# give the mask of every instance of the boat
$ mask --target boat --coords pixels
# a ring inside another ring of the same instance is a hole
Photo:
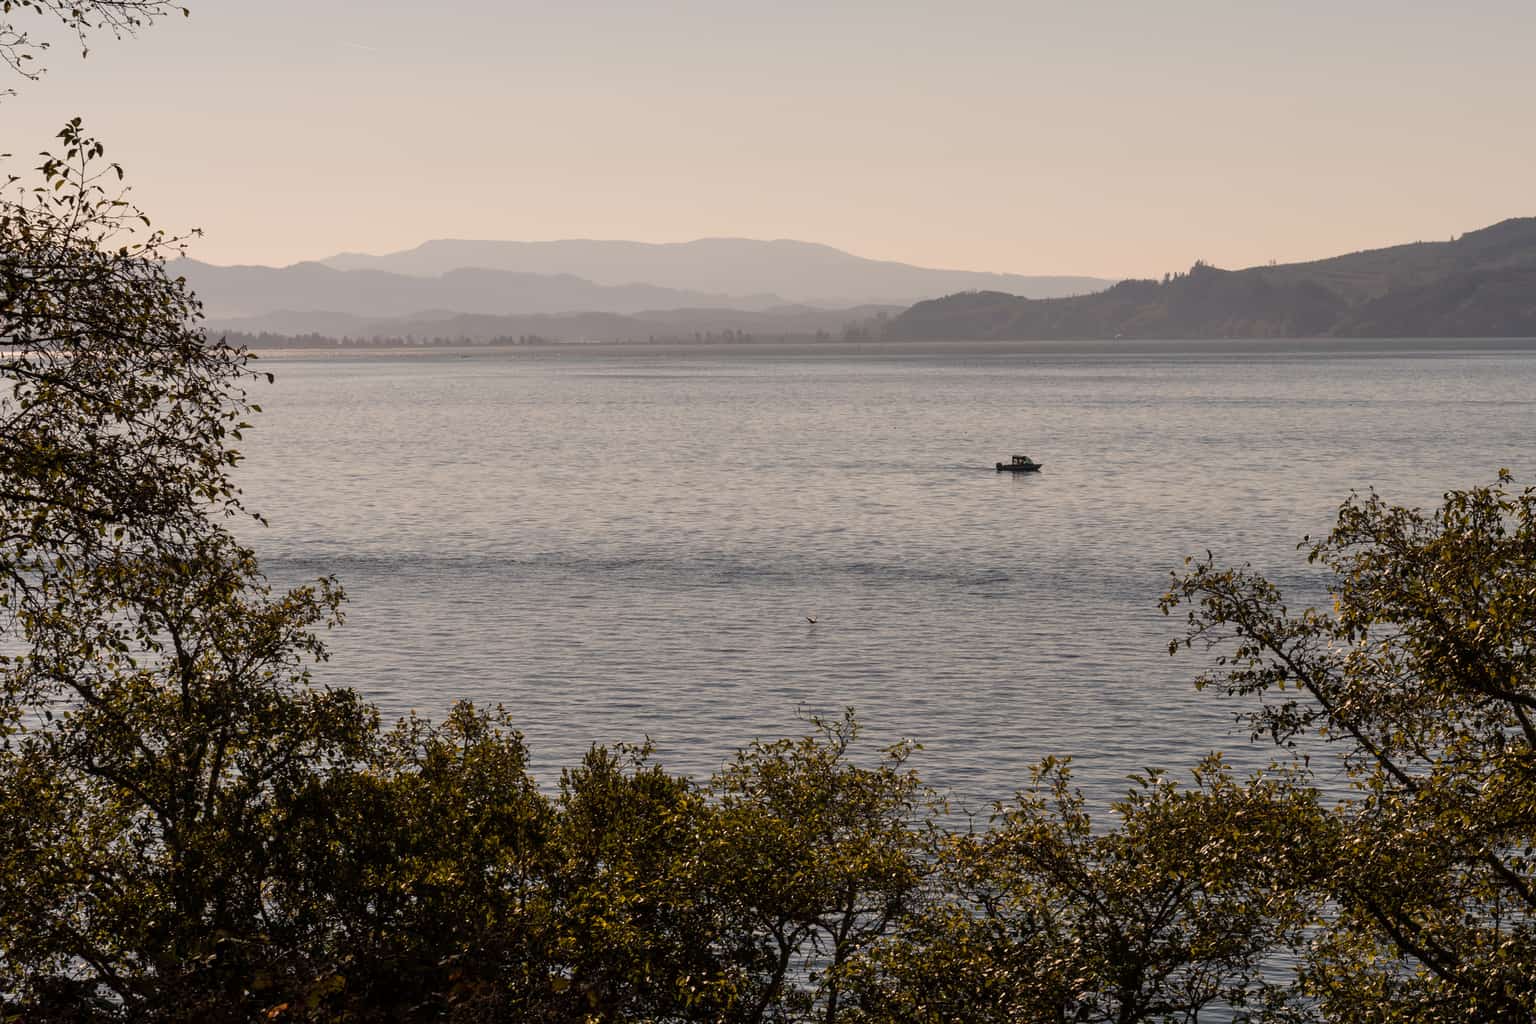
[[[1010,463],[997,462],[996,470],[1000,472],[1035,472],[1041,470],[1042,464],[1034,461],[1026,455],[1013,455]]]

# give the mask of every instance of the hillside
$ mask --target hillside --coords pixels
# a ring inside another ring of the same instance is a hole
[[[532,242],[506,241],[433,240],[409,250],[381,256],[346,253],[322,261],[334,269],[383,271],[411,275],[436,275],[467,267],[523,273],[570,274],[598,284],[613,286],[642,282],[667,288],[727,294],[773,293],[793,302],[833,306],[869,304],[907,304],[941,292],[986,288],[1039,298],[1089,293],[1109,286],[1110,280],[1077,276],[1030,276],[936,269],[859,257],[832,247],[799,241],[716,238],[679,243],[579,240]]]
[[[1411,244],[1355,253],[1312,262],[1227,271],[1201,264],[1163,281],[1126,281],[1095,295],[1038,301],[994,291],[956,294],[916,304],[891,321],[884,336],[891,339],[1244,338],[1334,336],[1373,337],[1487,337],[1536,336],[1536,217],[1508,220],[1448,242]]]

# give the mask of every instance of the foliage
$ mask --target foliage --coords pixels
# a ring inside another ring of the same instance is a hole
[[[724,768],[713,781],[717,805],[704,844],[710,895],[725,916],[726,936],[738,980],[740,1008],[733,1019],[745,1021],[836,1020],[848,1001],[843,973],[852,958],[888,934],[923,900],[928,868],[929,823],[938,805],[906,762],[917,747],[905,742],[888,748],[874,767],[855,765],[847,755],[859,732],[851,711],[838,720],[811,719],[817,732],[798,739],[755,743]]]
[[[1390,506],[1374,495],[1347,501],[1331,534],[1311,547],[1309,558],[1330,571],[1334,613],[1289,613],[1277,588],[1252,572],[1201,564],[1176,582],[1164,604],[1190,604],[1188,643],[1220,649],[1219,670],[1201,683],[1260,701],[1247,716],[1256,734],[1286,745],[1311,732],[1340,747],[1350,770],[1354,794],[1333,813],[1332,841],[1319,850],[1310,882],[1337,908],[1306,965],[1305,986],[1331,1020],[1510,1021],[1536,1017],[1536,671],[1536,491],[1513,492],[1503,471],[1495,485],[1447,494],[1443,505],[1431,513]]]
[[[735,1000],[718,942],[719,919],[707,895],[700,892],[703,834],[711,812],[704,793],[687,779],[670,775],[650,760],[649,746],[591,750],[581,764],[563,775],[555,836],[558,859],[551,886],[561,920],[558,954],[563,1019],[622,1020],[717,1020]]]
[[[340,590],[331,580],[281,596],[270,593],[250,553],[233,542],[219,521],[240,508],[229,474],[246,412],[247,356],[205,338],[185,284],[166,275],[162,255],[174,241],[155,231],[117,188],[123,174],[75,119],[59,133],[60,155],[44,154],[34,187],[10,175],[0,195],[0,824],[4,831],[0,896],[0,991],[38,1018],[162,1011],[236,1013],[226,983],[231,963],[263,958],[275,942],[264,890],[290,802],[323,768],[356,757],[373,731],[373,713],[351,693],[312,690],[303,665],[324,652],[312,629],[339,621]],[[6,4],[6,13],[53,14],[77,32],[132,29],[166,8],[157,4],[51,4]],[[8,19],[0,29],[9,59],[28,43]]]
[[[35,720],[13,722],[0,753],[0,956],[0,986],[37,1018],[82,1019],[90,1006],[103,1014],[152,1017],[173,1012],[236,1019],[250,971],[284,960],[294,937],[270,892],[285,863],[282,848],[310,803],[303,797],[330,770],[357,760],[374,732],[375,714],[351,692],[311,688],[303,662],[323,651],[310,628],[334,621],[340,593],[329,581],[274,598],[257,577],[249,554],[215,535],[167,559],[116,560],[63,583],[47,580],[41,595],[46,610],[23,615],[29,653],[13,662],[4,680],[11,692],[41,697]]]
[[[1313,556],[1334,573],[1335,612],[1288,614],[1275,588],[1250,572],[1195,566],[1167,599],[1193,605],[1188,645],[1211,643],[1223,652],[1206,684],[1261,699],[1249,715],[1256,733],[1287,743],[1316,730],[1338,737],[1356,783],[1349,800],[1325,805],[1302,764],[1239,780],[1214,756],[1183,786],[1150,771],[1096,824],[1063,762],[1048,760],[986,827],[943,828],[943,809],[909,766],[910,743],[861,764],[854,719],[818,720],[805,738],[753,743],[705,786],[663,771],[646,749],[593,749],[552,794],[540,791],[509,715],[459,706],[439,725],[413,717],[385,731],[355,694],[313,688],[304,663],[324,653],[314,629],[335,622],[341,594],[330,580],[283,596],[268,593],[250,555],[215,530],[161,563],[118,558],[43,581],[22,617],[30,649],[7,668],[10,692],[33,695],[34,717],[12,716],[0,767],[0,994],[28,1019],[264,1019],[616,1021],[1193,1021],[1216,1010],[1246,1020],[1506,1021],[1531,1019],[1532,746],[1529,636],[1536,597],[1536,497],[1500,486],[1452,494],[1433,516],[1354,499]]]
[[[74,36],[85,52],[90,34],[104,32],[120,37],[146,26],[156,18],[178,11],[186,15],[187,9],[165,0],[7,0],[0,12],[0,62],[26,78],[36,79],[42,70],[36,62],[38,52],[49,49],[50,41],[34,37],[20,19],[53,21]]]
[[[121,168],[102,165],[102,145],[84,134],[77,119],[58,134],[64,151],[43,161],[38,185],[28,188],[12,177],[0,205],[0,542],[0,616],[45,607],[34,600],[48,584],[114,561],[161,558],[217,531],[217,519],[240,508],[230,476],[245,415],[256,408],[245,399],[244,385],[254,378],[245,353],[209,340],[197,325],[198,307],[181,282],[166,275],[162,257],[170,241],[159,232],[133,233],[148,223],[110,184],[121,176]]]
[[[298,926],[303,939],[303,969],[264,989],[265,1015],[272,1019],[329,1019],[342,1014],[357,1019],[481,1019],[515,1011],[518,1019],[545,1019],[533,1011],[547,1002],[552,945],[548,886],[552,809],[527,772],[527,750],[502,711],[486,712],[461,704],[438,725],[413,716],[371,737],[371,747],[358,764],[319,777],[307,793],[283,870],[273,881],[268,900]]]
[[[219,521],[240,508],[229,474],[248,405],[242,387],[252,376],[243,353],[209,341],[197,326],[195,300],[163,268],[164,238],[108,184],[122,175],[75,120],[59,133],[63,154],[44,157],[35,188],[10,177],[0,210],[0,623],[0,794],[8,813],[4,903],[19,908],[0,922],[0,986],[47,1007],[86,1003],[125,1007],[181,998],[186,978],[219,972],[233,947],[220,937],[261,933],[264,837],[282,815],[283,793],[307,785],[314,766],[352,755],[371,730],[372,713],[353,694],[311,691],[301,663],[324,652],[310,628],[339,621],[340,590],[331,580],[281,596],[271,595],[250,553],[233,542]]]
[[[1158,772],[1141,776],[1125,799],[1113,805],[1120,827],[1096,830],[1065,763],[1049,758],[1035,769],[1032,787],[995,815],[990,830],[948,837],[943,852],[945,903],[862,964],[862,984],[870,1019],[921,1022],[962,1019],[1060,1021],[1192,1021],[1215,1006],[1246,1015],[1283,1008],[1286,994],[1264,979],[1277,953],[1294,948],[1310,915],[1305,897],[1289,887],[1298,862],[1306,857],[1300,841],[1317,829],[1319,815],[1311,790],[1291,776],[1259,777],[1240,785],[1215,755],[1194,771],[1194,788],[1181,788]]]

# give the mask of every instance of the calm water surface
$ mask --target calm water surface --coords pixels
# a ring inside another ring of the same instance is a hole
[[[1431,504],[1448,488],[1488,482],[1499,466],[1536,478],[1536,345],[1518,342],[1470,353],[1441,345],[1357,344],[1339,353],[1299,344],[1137,345],[1118,353],[1047,346],[576,348],[353,356],[267,356],[278,382],[256,395],[267,411],[248,439],[242,486],[272,525],[249,535],[276,583],[335,572],[351,594],[349,619],[318,679],[357,687],[390,712],[440,713],[457,697],[504,704],[522,724],[541,774],[551,779],[594,741],[653,739],[669,767],[705,775],[744,742],[803,731],[796,713],[855,706],[872,739],[914,738],[926,745],[918,763],[930,780],[975,804],[1010,795],[1041,755],[1073,753],[1083,785],[1102,798],[1143,765],[1185,766],[1214,748],[1257,762],[1225,699],[1191,689],[1201,658],[1166,653],[1179,625],[1156,610],[1170,570],[1209,547],[1224,562],[1251,561],[1301,596],[1318,592],[1295,542],[1325,529],[1350,489],[1374,487],[1396,503]],[[996,474],[991,465],[1018,451],[1045,463],[1040,475]]]

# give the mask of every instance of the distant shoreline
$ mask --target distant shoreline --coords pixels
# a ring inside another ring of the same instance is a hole
[[[663,342],[551,342],[536,344],[367,344],[252,347],[257,358],[301,359],[409,357],[414,358],[467,358],[514,353],[552,355],[576,353],[650,355],[711,352],[766,355],[890,356],[895,355],[1102,355],[1106,356],[1229,355],[1444,355],[1518,353],[1536,354],[1536,338],[1392,338],[1370,339],[1327,337],[1323,338],[1211,339],[1026,340],[1004,341],[771,341],[737,342],[671,340]]]

